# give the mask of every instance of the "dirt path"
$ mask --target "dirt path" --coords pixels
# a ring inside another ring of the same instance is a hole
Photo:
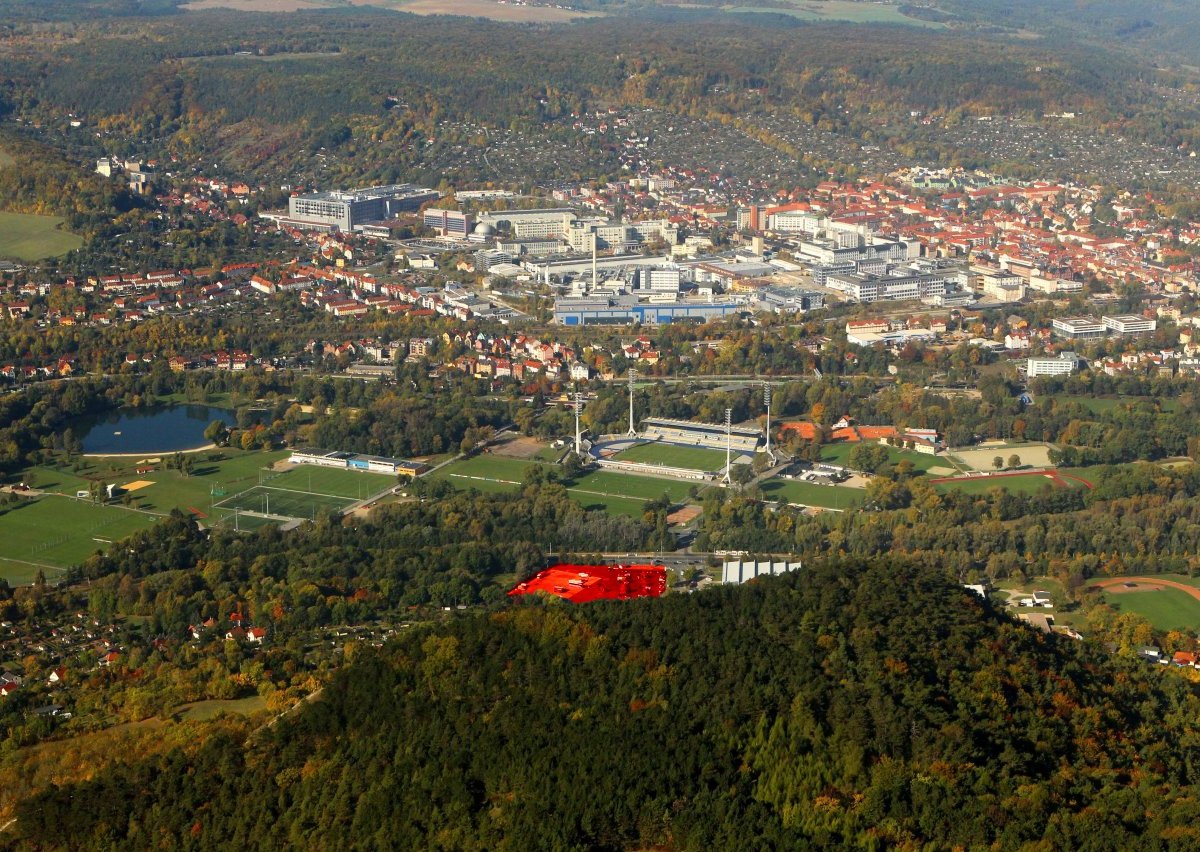
[[[1175,581],[1150,577],[1117,577],[1097,581],[1091,585],[1100,588],[1105,588],[1130,582],[1152,586],[1172,588],[1186,593],[1200,601],[1200,588],[1189,586]]]

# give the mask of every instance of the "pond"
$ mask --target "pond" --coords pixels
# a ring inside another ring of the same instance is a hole
[[[222,408],[196,404],[140,409],[120,409],[103,418],[82,424],[76,430],[83,432],[81,437],[83,452],[90,454],[154,454],[195,449],[205,446],[204,431],[213,420],[223,420],[230,425],[236,424],[236,413]]]

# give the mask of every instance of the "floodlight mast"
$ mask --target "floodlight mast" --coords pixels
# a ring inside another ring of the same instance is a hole
[[[731,416],[732,412],[731,408],[726,408],[724,416],[726,435],[726,462],[723,480],[723,484],[728,485],[732,484],[731,467]]]
[[[771,447],[771,416],[772,394],[772,385],[768,382],[764,382],[764,388],[763,393],[766,412],[766,446],[765,453],[771,464],[775,464],[777,460],[776,456]]]
[[[574,403],[575,425],[575,454],[582,458],[582,445],[580,421],[582,406],[582,394],[576,390]]]
[[[634,413],[634,393],[635,383],[638,377],[638,373],[636,369],[630,368],[628,372],[629,415],[628,437],[636,437]]]

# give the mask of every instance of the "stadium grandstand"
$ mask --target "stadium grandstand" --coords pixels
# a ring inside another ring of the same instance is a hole
[[[724,450],[726,446],[726,427],[722,424],[712,424],[662,418],[646,418],[642,423],[641,438],[686,446],[695,446]],[[755,453],[764,439],[763,431],[757,427],[733,426],[729,428],[729,445],[734,452]]]

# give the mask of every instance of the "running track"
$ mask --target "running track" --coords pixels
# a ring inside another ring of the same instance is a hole
[[[1186,593],[1200,601],[1200,588],[1186,585],[1175,581],[1151,577],[1116,577],[1097,581],[1093,585],[1099,588],[1103,588],[1131,582],[1162,587],[1169,587]]]
[[[987,481],[993,479],[1008,477],[1033,476],[1045,477],[1061,487],[1068,487],[1068,480],[1072,480],[1082,485],[1090,491],[1094,486],[1091,482],[1075,475],[1061,472],[1053,469],[1044,469],[1046,470],[1002,472],[978,476],[959,476],[935,478],[928,480],[931,484],[946,483],[952,483],[960,481]]]

